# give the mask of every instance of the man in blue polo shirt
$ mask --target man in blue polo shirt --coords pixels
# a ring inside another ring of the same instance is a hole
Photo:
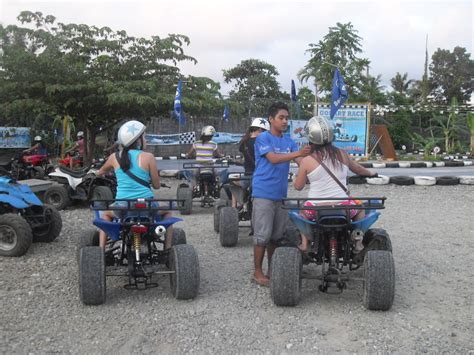
[[[288,136],[284,134],[288,126],[289,109],[287,105],[281,102],[276,102],[270,106],[268,114],[271,127],[270,131],[264,132],[257,137],[255,144],[255,155],[256,167],[253,175],[252,190],[253,201],[252,222],[254,230],[254,259],[255,269],[252,280],[263,286],[269,286],[269,278],[263,273],[262,268],[264,256],[266,249],[269,264],[276,246],[274,242],[280,239],[283,235],[288,219],[287,211],[282,209],[282,199],[287,197],[289,167],[289,161],[294,160],[298,163],[304,157],[310,154],[310,149],[308,145],[298,151],[296,143]]]

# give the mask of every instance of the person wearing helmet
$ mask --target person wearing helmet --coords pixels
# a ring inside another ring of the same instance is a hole
[[[77,134],[77,140],[72,147],[65,151],[66,154],[74,152],[74,153],[69,162],[70,166],[70,169],[73,169],[74,165],[74,164],[78,159],[81,163],[83,161],[84,151],[84,132],[82,131],[78,131]]]
[[[217,143],[213,142],[212,139],[213,136],[216,132],[213,126],[208,125],[202,128],[201,133],[200,140],[196,141],[192,146],[188,152],[186,157],[195,157],[197,163],[204,165],[210,165],[214,163],[214,158],[220,158],[224,156],[218,149]],[[208,185],[207,181],[204,181],[204,189],[205,197],[209,195],[208,189]],[[198,177],[199,171],[195,173]],[[214,173],[214,171],[210,170],[209,171]],[[205,170],[202,170],[203,173]]]
[[[310,146],[305,146],[299,151],[295,142],[288,136],[284,134],[288,126],[289,108],[285,103],[277,102],[270,106],[269,113],[270,130],[260,134],[255,140],[255,170],[253,174],[252,185],[253,208],[252,213],[252,223],[254,230],[254,263],[255,269],[252,277],[255,282],[263,286],[269,286],[269,277],[263,273],[262,268],[264,256],[266,250],[269,264],[276,246],[276,241],[282,238],[288,221],[287,211],[282,209],[282,200],[287,196],[289,167],[290,161],[294,160],[298,163],[302,158],[310,153]]]
[[[250,179],[254,172],[255,168],[255,142],[257,137],[262,133],[270,129],[270,125],[267,119],[263,118],[256,118],[252,120],[252,121],[247,131],[243,137],[240,142],[239,149],[243,156],[245,176],[249,178],[245,179],[241,179],[240,181],[232,181],[232,184],[240,186],[244,190],[248,188],[250,184],[251,180]],[[231,203],[232,207],[237,208],[237,200],[236,192],[231,188],[232,198]]]
[[[42,155],[46,155],[47,153],[47,149],[45,145],[43,144],[41,136],[35,136],[34,139],[34,145],[27,149],[22,152],[26,154],[29,153],[30,153]]]
[[[160,179],[154,154],[144,151],[146,144],[144,134],[146,127],[143,123],[133,120],[125,123],[121,126],[118,132],[118,141],[122,148],[121,152],[115,152],[110,155],[99,171],[99,175],[104,175],[113,169],[117,179],[117,187],[116,200],[124,199],[128,200],[141,198],[148,199],[154,198],[154,194],[151,188],[160,189]],[[166,234],[165,248],[170,248],[173,229],[168,227]],[[102,219],[110,221],[115,217],[113,211],[106,211],[101,214]],[[104,248],[106,244],[106,233],[100,230],[100,246]],[[126,206],[126,201],[117,201],[115,205]],[[171,213],[167,211],[162,212],[164,218],[170,217]]]
[[[302,159],[294,183],[295,189],[302,190],[308,181],[310,185],[308,194],[308,198],[342,198],[349,197],[345,190],[329,173],[324,167],[325,165],[346,189],[346,183],[349,170],[358,175],[376,178],[377,174],[365,168],[353,160],[345,151],[338,148],[332,144],[334,137],[334,129],[328,120],[320,116],[315,116],[306,123],[304,130],[307,137],[310,143],[311,151],[310,155]],[[310,206],[334,204],[334,201],[326,201],[322,200],[314,201],[309,200],[304,203],[305,206]],[[365,216],[364,210],[358,210],[354,209],[350,211],[351,219],[360,220]],[[315,210],[303,210],[302,214],[306,219],[314,220],[317,216]],[[302,251],[306,251],[308,244],[308,235],[302,235],[301,245],[299,247]],[[341,205],[352,205],[359,204],[361,201],[350,200],[340,202]],[[360,251],[363,248],[361,240],[354,250]]]

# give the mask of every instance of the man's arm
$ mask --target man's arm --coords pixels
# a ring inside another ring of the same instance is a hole
[[[267,153],[266,156],[269,161],[274,164],[276,164],[286,162],[293,160],[294,160],[299,164],[300,160],[304,157],[310,154],[311,150],[311,149],[308,144],[298,151],[293,152],[285,154],[279,154],[272,152]]]

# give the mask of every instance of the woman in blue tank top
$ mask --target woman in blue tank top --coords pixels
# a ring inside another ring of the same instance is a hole
[[[117,178],[117,190],[116,199],[136,199],[141,198],[150,199],[154,198],[154,194],[151,188],[160,189],[160,178],[158,172],[155,158],[152,153],[144,152],[145,146],[145,141],[144,134],[146,127],[143,123],[133,120],[127,122],[120,127],[118,134],[118,141],[122,148],[118,155],[114,153],[110,155],[106,162],[99,171],[99,175],[104,175],[113,168]],[[166,237],[165,248],[170,248],[173,232],[172,227],[169,227],[166,232]],[[105,211],[102,215],[103,219],[110,221],[115,217],[113,211]],[[107,237],[105,232],[100,230],[100,246],[105,248]],[[148,187],[128,175],[127,171],[145,182],[151,185]],[[166,218],[171,216],[171,212],[165,212],[162,217]]]

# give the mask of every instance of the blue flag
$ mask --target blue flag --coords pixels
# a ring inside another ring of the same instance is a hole
[[[179,80],[178,85],[176,91],[174,103],[174,114],[180,125],[184,125],[185,123],[185,118],[182,112],[181,101],[182,80]]]
[[[227,105],[228,104],[225,104],[224,108],[223,117],[222,115],[223,119],[224,122],[228,122],[230,115],[229,109]]]
[[[297,100],[296,90],[294,80],[291,80],[291,101],[296,102]]]
[[[338,68],[336,68],[333,79],[332,84],[331,109],[330,107],[330,117],[332,120],[338,110],[344,103],[348,97],[348,93],[346,89],[342,75],[340,73]]]

